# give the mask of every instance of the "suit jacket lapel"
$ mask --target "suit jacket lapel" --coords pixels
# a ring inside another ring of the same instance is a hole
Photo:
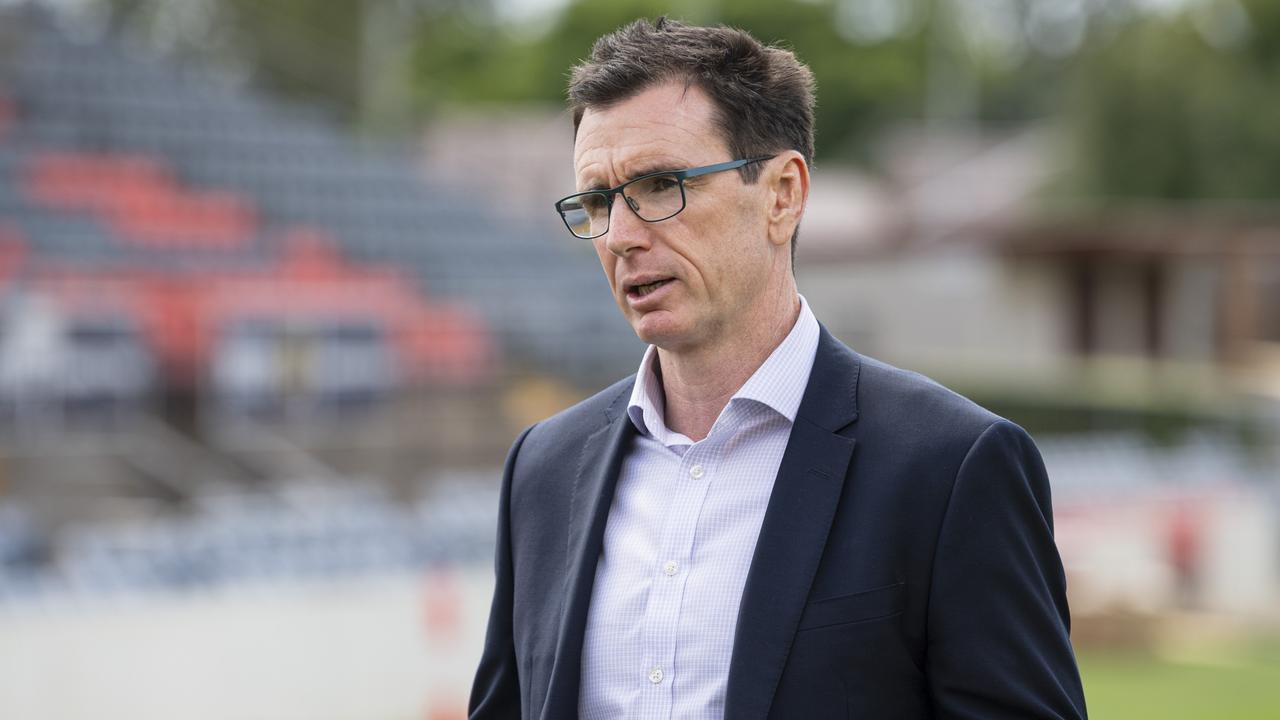
[[[624,453],[636,431],[626,412],[626,402],[631,388],[627,386],[605,412],[607,423],[585,440],[576,470],[570,510],[563,593],[564,601],[549,688],[540,718],[564,718],[576,716],[579,695],[581,655],[588,609],[603,541],[604,529],[616,486]]]
[[[857,385],[860,361],[857,355],[834,339],[823,327],[811,376],[785,451],[765,515],[741,601],[726,693],[725,718],[765,719],[790,650],[844,485],[855,441],[838,433],[857,418]]]

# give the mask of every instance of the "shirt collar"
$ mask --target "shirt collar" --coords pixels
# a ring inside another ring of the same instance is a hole
[[[819,338],[819,325],[802,294],[799,316],[790,332],[730,400],[730,406],[736,400],[751,400],[771,408],[790,422],[794,422],[813,365]],[[628,405],[628,415],[638,430],[667,445],[693,443],[690,439],[667,428],[664,421],[665,399],[661,382],[656,373],[657,351],[655,346],[649,345],[640,365]]]

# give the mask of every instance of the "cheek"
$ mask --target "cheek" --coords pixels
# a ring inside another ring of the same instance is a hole
[[[761,280],[769,262],[768,243],[765,230],[759,222],[751,207],[742,206],[737,213],[727,213],[721,218],[720,231],[713,236],[702,238],[698,254],[700,268],[708,284],[718,287],[723,292],[744,285],[755,285]]]

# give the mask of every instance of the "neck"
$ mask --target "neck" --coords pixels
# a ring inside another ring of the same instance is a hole
[[[793,285],[788,296],[782,294],[768,312],[751,316],[767,318],[767,322],[745,323],[738,333],[715,345],[684,351],[668,351],[658,347],[658,358],[665,398],[664,419],[667,427],[696,441],[706,437],[715,421],[734,394],[739,390],[789,334],[799,316],[800,302]]]

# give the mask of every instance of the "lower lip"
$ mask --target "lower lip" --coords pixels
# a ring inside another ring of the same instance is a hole
[[[638,310],[646,310],[661,302],[663,297],[669,293],[670,289],[674,284],[674,280],[668,280],[647,294],[642,296],[634,291],[627,292],[627,299],[632,308]]]

